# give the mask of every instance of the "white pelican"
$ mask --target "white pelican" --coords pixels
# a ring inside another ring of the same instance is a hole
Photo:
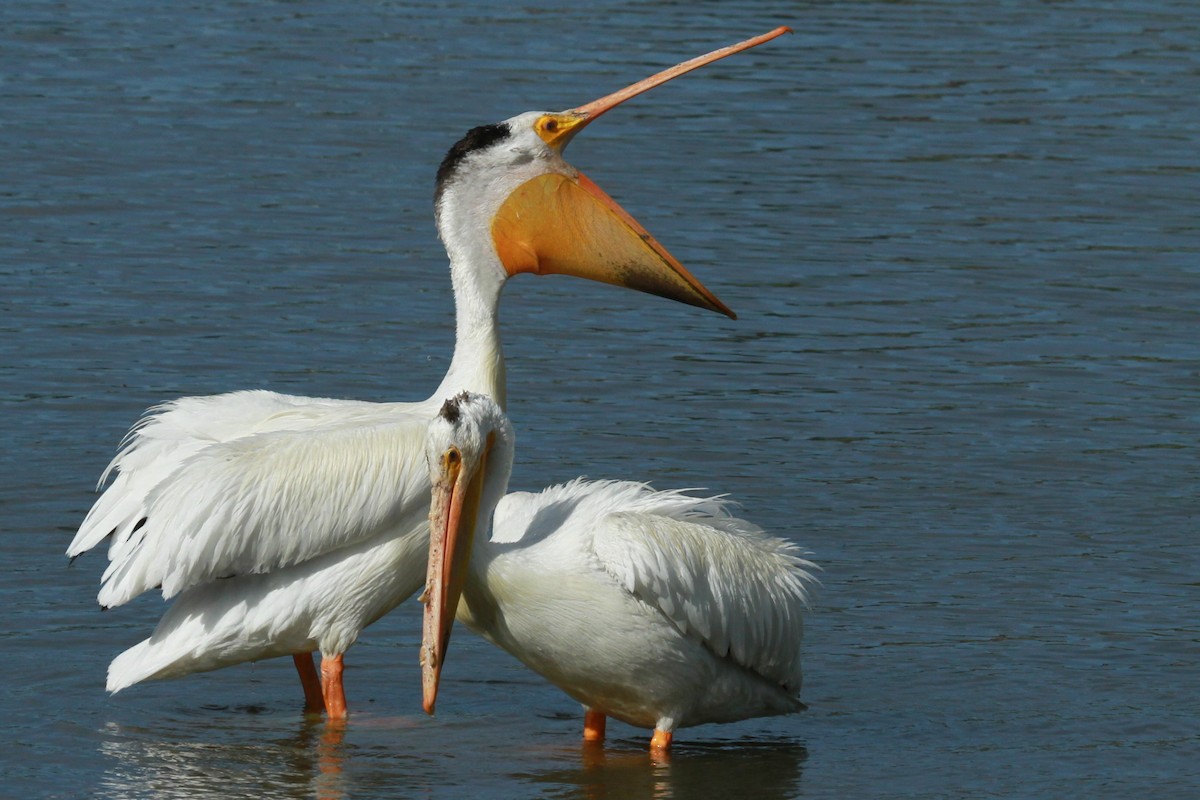
[[[339,719],[347,714],[342,678],[343,656],[362,630],[420,587],[427,549],[429,480],[423,457],[424,428],[443,397],[468,389],[505,400],[504,368],[496,320],[501,289],[509,277],[522,272],[568,274],[624,286],[734,315],[616,203],[561,157],[563,149],[575,134],[610,108],[687,71],[781,35],[782,28],[676,66],[605,97],[566,112],[531,112],[472,130],[450,150],[438,169],[434,215],[449,257],[456,312],[456,344],[449,371],[431,399],[413,403],[373,403],[282,395],[262,390],[183,398],[156,407],[133,428],[100,480],[118,475],[93,506],[66,553],[73,558],[112,537],[98,602],[107,609],[154,588],[174,601],[151,636],[118,656],[109,667],[107,687],[111,693],[146,679],[168,678],[291,653],[304,687],[307,708]],[[311,654],[322,651],[320,679]]]
[[[797,547],[729,514],[725,500],[654,490],[637,482],[577,480],[536,493],[505,494],[512,464],[515,435],[502,409],[488,397],[465,393],[448,400],[430,426],[426,447],[432,484],[431,529],[422,660],[425,711],[432,714],[454,616],[585,705],[584,740],[603,741],[606,715],[654,731],[650,749],[658,754],[668,749],[676,727],[793,712],[800,709],[802,619],[814,567]],[[486,528],[491,518],[491,540],[475,541],[476,526]]]

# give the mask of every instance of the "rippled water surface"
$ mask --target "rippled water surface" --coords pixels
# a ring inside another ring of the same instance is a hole
[[[0,9],[0,501],[4,667],[0,794],[23,797],[732,797],[1193,796],[1200,784],[1198,583],[1200,331],[1200,14],[1192,2],[945,2],[528,4],[499,11],[466,4],[295,2],[175,4],[9,0]],[[378,400],[426,397],[448,364],[452,335],[449,283],[431,217],[432,176],[443,153],[467,128],[530,109],[573,107],[684,58],[781,24],[797,33],[668,85],[613,111],[573,143],[567,156],[631,211],[741,317],[736,320],[578,280],[518,278],[507,288],[502,313],[519,446],[515,488],[529,489],[577,476],[647,478],[660,487],[702,486],[737,497],[747,517],[808,547],[825,570],[807,635],[805,714],[683,730],[670,763],[649,762],[644,732],[613,723],[606,752],[580,751],[578,706],[503,654],[463,633],[434,720],[420,713],[415,601],[368,629],[346,660],[352,718],[343,730],[304,720],[290,662],[267,662],[104,695],[107,661],[150,631],[162,607],[155,596],[105,614],[93,605],[104,558],[61,556],[119,439],[145,407],[177,396],[250,388]]]

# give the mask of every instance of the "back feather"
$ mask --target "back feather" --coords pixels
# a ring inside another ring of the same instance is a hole
[[[729,503],[722,497],[698,498],[679,492],[657,492],[642,484],[608,484],[611,509],[593,525],[593,550],[600,563],[625,589],[662,612],[685,634],[702,641],[710,650],[793,691],[799,691],[801,679],[800,647],[803,634],[802,612],[809,606],[809,587],[816,582],[810,571],[817,569],[800,547],[783,539],[766,535],[760,528],[729,513]]]

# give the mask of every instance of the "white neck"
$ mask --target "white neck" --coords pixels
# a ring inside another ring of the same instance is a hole
[[[506,404],[506,386],[504,362],[498,327],[498,311],[500,295],[507,277],[488,236],[481,241],[476,227],[474,236],[462,233],[459,226],[451,224],[442,229],[443,240],[450,258],[450,270],[455,302],[456,326],[455,350],[449,368],[433,399],[441,400],[465,391],[477,392],[494,398],[503,408]]]
[[[491,396],[504,408],[506,404],[504,365],[497,325],[499,298],[508,273],[497,254],[491,234],[491,225],[503,203],[517,188],[533,178],[551,172],[573,171],[552,148],[548,148],[532,129],[539,112],[531,112],[506,121],[512,134],[501,146],[487,147],[467,154],[439,190],[435,212],[439,233],[449,255],[456,306],[456,346],[451,366],[437,393],[440,399],[467,390]]]

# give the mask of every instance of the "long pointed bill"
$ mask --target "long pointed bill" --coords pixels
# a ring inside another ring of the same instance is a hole
[[[788,26],[780,26],[766,33],[694,58],[667,69],[611,94],[576,108],[569,112],[586,118],[576,127],[582,127],[608,110],[625,101],[686,73],[713,62],[764,43],[792,31]]]
[[[423,638],[420,654],[422,670],[423,708],[430,716],[434,713],[440,677],[458,605],[466,580],[474,538],[486,466],[486,451],[476,470],[463,463],[456,449],[443,455],[441,478],[433,485],[430,516],[430,543],[423,627]]]
[[[526,182],[508,197],[493,220],[492,235],[499,256],[511,276],[520,272],[567,274],[635,289],[736,317],[629,214],[584,175],[545,174]],[[769,32],[676,65],[621,90],[571,110],[542,116],[536,123],[536,131],[549,146],[561,151],[573,136],[593,120],[620,103],[697,68],[771,40],[791,30],[781,26]]]

